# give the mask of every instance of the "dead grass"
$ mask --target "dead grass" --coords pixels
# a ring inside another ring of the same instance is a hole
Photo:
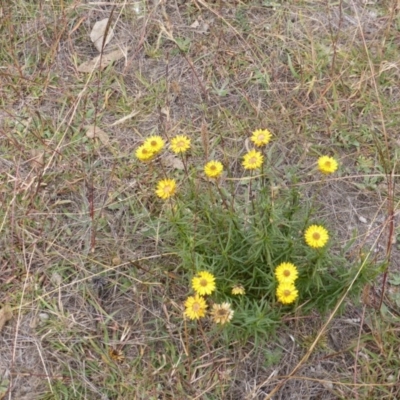
[[[168,138],[176,134],[188,134],[199,150],[193,158],[217,154],[227,160],[244,154],[243,140],[253,129],[266,126],[274,133],[276,154],[271,157],[290,185],[294,173],[288,165],[306,165],[310,180],[304,183],[304,196],[312,196],[315,189],[312,167],[316,156],[329,152],[341,160],[340,177],[331,180],[327,192],[320,195],[322,216],[335,226],[342,246],[355,237],[354,258],[374,245],[376,260],[387,258],[388,222],[387,203],[393,199],[396,223],[398,192],[387,190],[385,172],[399,175],[399,41],[400,7],[394,0],[381,2],[341,1],[329,6],[326,1],[302,2],[239,1],[234,3],[197,1],[139,1],[117,2],[113,13],[115,36],[106,51],[127,45],[126,56],[100,73],[84,74],[77,72],[78,65],[98,55],[88,36],[95,21],[110,16],[112,5],[79,1],[53,2],[19,1],[2,6],[0,113],[0,305],[11,304],[14,316],[0,332],[0,399],[266,399],[276,389],[273,399],[399,398],[399,309],[395,285],[388,285],[381,315],[372,308],[381,294],[380,284],[366,292],[369,300],[361,299],[333,322],[301,368],[287,379],[319,334],[326,317],[316,315],[292,321],[280,329],[279,336],[255,343],[230,343],[221,335],[189,330],[182,319],[182,304],[187,292],[176,255],[165,253],[157,217],[159,207],[146,183],[154,179],[154,172],[140,166],[132,155],[143,137],[156,133]],[[108,141],[86,138],[86,126],[96,124],[108,134]],[[388,266],[391,278],[399,275],[398,249],[394,245]],[[139,13],[133,3],[145,6]],[[230,166],[234,172],[239,162]]]

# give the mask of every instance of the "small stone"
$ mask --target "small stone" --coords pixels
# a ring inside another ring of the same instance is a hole
[[[39,318],[42,322],[46,321],[50,318],[49,315],[49,314],[42,312],[43,313],[39,313]]]

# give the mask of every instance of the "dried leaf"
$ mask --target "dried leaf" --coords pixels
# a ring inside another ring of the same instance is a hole
[[[170,167],[175,169],[182,170],[184,169],[184,165],[181,159],[171,154],[168,154],[163,157],[163,161],[166,167]]]
[[[29,162],[33,169],[38,170],[42,168],[44,164],[44,152],[37,149],[33,149],[29,152],[31,153],[31,158],[29,161]]]
[[[86,132],[86,136],[91,139],[98,138],[99,138],[103,145],[108,146],[109,144],[109,138],[107,133],[98,127],[93,125],[91,125],[86,127],[87,131]]]
[[[90,38],[99,52],[101,52],[102,49],[104,36],[106,31],[109,19],[110,18],[106,18],[104,19],[96,22],[94,25],[90,34]],[[110,25],[108,30],[106,39],[105,40],[104,47],[109,43],[114,35],[114,32]]]
[[[0,311],[0,333],[7,321],[9,321],[12,317],[12,310],[10,306],[6,304]]]
[[[160,111],[161,113],[162,114],[166,116],[167,117],[167,121],[169,121],[170,117],[170,112],[168,107],[166,106],[164,107],[162,107]]]
[[[105,69],[109,65],[115,61],[125,57],[128,48],[123,49],[118,49],[114,51],[107,54],[100,55],[88,61],[83,63],[77,68],[78,72],[88,73],[92,73],[95,69],[99,68],[101,70]],[[101,59],[101,66],[100,63],[100,57]]]
[[[62,276],[58,273],[57,272],[53,272],[51,275],[50,279],[53,284],[57,287],[61,286],[63,280]]]
[[[208,32],[209,28],[209,24],[203,21],[201,23],[197,20],[195,20],[190,26],[190,28],[196,29],[196,32],[205,34],[206,33]]]

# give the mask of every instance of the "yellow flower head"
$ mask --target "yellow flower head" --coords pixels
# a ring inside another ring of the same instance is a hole
[[[171,149],[174,153],[178,154],[179,153],[183,153],[190,149],[190,139],[186,136],[183,135],[179,135],[171,139]]]
[[[337,169],[338,167],[338,163],[334,158],[327,156],[323,156],[318,159],[318,169],[324,174],[330,174],[334,173]]]
[[[211,314],[214,322],[222,325],[228,322],[232,319],[234,313],[229,303],[225,302],[221,304],[214,304],[212,308]]]
[[[203,272],[199,272],[197,276],[192,279],[192,287],[198,295],[208,295],[212,293],[215,289],[216,288],[214,275],[206,271],[201,271]]]
[[[234,295],[243,295],[245,294],[245,290],[243,286],[241,285],[237,285],[233,287],[231,292],[233,296]]]
[[[295,265],[291,263],[287,262],[284,262],[277,266],[275,270],[275,274],[276,278],[280,284],[287,283],[294,283],[298,276],[298,271]]]
[[[313,248],[321,248],[325,246],[329,238],[329,236],[328,232],[324,227],[317,225],[312,225],[306,229],[304,236],[306,241],[307,245]]]
[[[186,300],[185,305],[185,310],[184,315],[188,317],[189,319],[193,320],[198,319],[205,316],[206,312],[207,306],[206,302],[204,298],[198,295],[194,295],[196,296],[191,296]]]
[[[151,136],[145,140],[144,145],[145,146],[153,151],[154,154],[156,154],[160,152],[164,146],[164,141],[161,136]]]
[[[263,129],[259,129],[254,131],[251,137],[251,141],[258,147],[261,147],[269,143],[271,139],[271,134],[267,129],[261,130]]]
[[[154,153],[151,148],[147,147],[149,146],[142,145],[138,147],[135,153],[136,157],[141,161],[149,161],[154,157]]]
[[[254,149],[250,151],[244,156],[242,166],[247,170],[257,169],[257,168],[261,167],[261,166],[263,162],[263,155],[258,151]]]
[[[279,284],[277,289],[276,291],[277,300],[283,304],[290,304],[294,302],[297,298],[298,296],[298,292],[293,283],[282,283],[280,284]]]
[[[176,181],[172,179],[165,179],[158,182],[156,191],[155,192],[157,196],[165,200],[174,195],[176,191]]]
[[[204,171],[207,177],[212,178],[217,178],[221,175],[223,170],[223,166],[221,162],[217,161],[211,161],[207,163],[204,168]]]

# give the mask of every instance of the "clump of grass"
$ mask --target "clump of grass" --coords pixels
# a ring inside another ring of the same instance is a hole
[[[171,249],[179,255],[181,262],[178,270],[184,274],[188,287],[188,297],[184,314],[189,320],[198,320],[208,316],[216,323],[225,326],[229,335],[240,341],[251,336],[270,334],[292,313],[306,313],[315,308],[323,312],[333,308],[348,287],[352,285],[352,293],[358,293],[365,283],[377,273],[367,266],[352,265],[345,257],[345,252],[335,248],[335,238],[327,223],[314,217],[315,205],[310,202],[303,201],[299,185],[285,183],[274,170],[272,150],[267,151],[271,137],[269,130],[258,129],[253,133],[251,140],[256,147],[248,151],[240,161],[224,157],[224,163],[218,160],[193,162],[187,156],[190,146],[189,138],[184,139],[185,150],[179,153],[182,158],[183,172],[172,177],[163,165],[163,158],[152,158],[151,168],[159,174],[159,182],[154,190],[157,197],[166,203],[161,204],[159,233]],[[323,190],[327,176],[336,172],[339,164],[334,157],[322,156],[317,161],[315,174],[321,180],[319,191]],[[304,178],[298,173],[293,179],[298,183]],[[236,171],[229,166],[236,164],[241,165]],[[176,140],[172,138],[173,150]]]

